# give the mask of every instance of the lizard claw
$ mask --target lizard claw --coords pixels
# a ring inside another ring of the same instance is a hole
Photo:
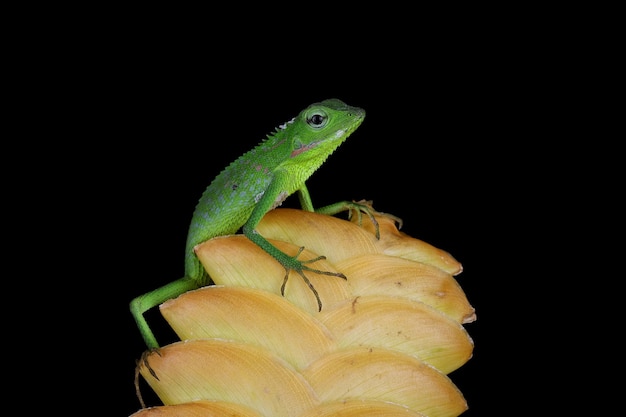
[[[155,353],[161,356],[160,350],[157,346],[157,348],[151,348],[143,352],[140,358],[136,363],[134,383],[137,396],[140,402],[142,408],[146,408],[146,406],[141,393],[139,385],[139,380],[140,370],[142,365],[146,367],[152,376],[157,380],[159,380],[158,376],[154,370],[150,365],[148,361],[148,357],[154,353]]]
[[[281,295],[284,296],[285,287],[289,277],[289,273],[292,269],[299,274],[313,293],[316,299],[318,306],[318,311],[321,311],[322,307],[322,303],[319,294],[313,285],[303,272],[304,270],[319,274],[331,276],[335,276],[340,278],[347,279],[345,275],[339,272],[334,272],[319,270],[305,266],[304,264],[326,259],[326,256],[322,255],[308,260],[300,261],[300,268],[290,268],[285,266],[286,273],[281,288]],[[303,251],[305,247],[300,247],[298,253],[293,257],[294,261]]]
[[[390,218],[398,224],[398,229],[401,229],[403,223],[402,219],[394,215],[387,213],[376,211],[373,207],[373,202],[370,200],[362,200],[358,201],[353,201],[348,208],[348,218],[352,220],[353,212],[357,213],[359,227],[362,225],[362,213],[365,213],[369,218],[375,228],[375,236],[378,241],[380,238],[379,224],[375,217],[376,215]]]

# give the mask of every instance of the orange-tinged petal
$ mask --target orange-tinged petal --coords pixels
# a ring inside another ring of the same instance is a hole
[[[196,247],[196,253],[215,284],[229,287],[240,286],[262,289],[280,295],[280,289],[285,277],[285,270],[277,261],[255,244],[242,235],[233,235],[211,239]],[[320,297],[323,307],[331,305],[349,297],[349,286],[345,279],[333,276],[324,275],[304,270],[305,275],[313,285]],[[300,275],[291,270],[285,289],[285,298],[305,311],[315,313],[319,310],[316,298],[311,290]],[[270,240],[276,247],[289,255],[296,256],[300,247],[285,242]],[[327,260],[319,260],[305,265],[312,268],[332,272],[339,272]],[[317,258],[319,255],[305,249],[297,258],[303,260]]]
[[[162,314],[181,339],[221,338],[247,343],[270,350],[298,369],[302,368],[335,348],[333,337],[326,327],[312,316],[279,295],[256,289],[241,287],[219,287],[209,286],[197,290],[188,292],[161,305],[160,309]]]
[[[467,409],[467,403],[458,389],[448,377],[434,368],[411,356],[380,348],[363,348],[359,347],[340,350],[332,354],[326,355],[302,372],[323,403],[353,399],[386,401],[403,406],[431,417],[456,417]]]
[[[449,316],[460,323],[468,323],[475,320],[475,310],[470,304],[462,288],[451,274],[431,265],[402,258],[382,254],[360,256],[348,259],[335,265],[340,270],[348,277],[348,281],[353,296],[370,295],[380,294],[403,297],[413,300],[422,302]]]
[[[197,246],[195,250],[196,254],[211,278],[216,285],[235,286],[242,286],[263,289],[278,294],[280,293],[280,288],[285,272],[284,268],[272,257],[243,235],[230,235],[213,238]]]
[[[159,406],[143,409],[131,415],[130,417],[224,417],[264,417],[264,416],[246,406],[236,404],[202,400],[180,404],[164,406]]]
[[[357,400],[352,399],[326,403],[322,404],[297,417],[427,417],[426,415],[399,405],[387,402],[370,400]]]
[[[357,297],[323,311],[318,316],[321,322],[331,331],[340,347],[358,346],[373,347],[383,347],[416,357],[447,374],[458,368],[472,357],[473,343],[463,326],[425,304],[404,298],[378,295]]]
[[[234,403],[246,406],[259,412],[262,416],[290,417],[300,414],[318,404],[318,400],[307,381],[286,362],[267,350],[247,344],[220,340],[206,339],[174,343],[160,349],[159,354],[154,353],[148,357],[150,365],[160,380],[155,379],[143,363],[140,369],[141,374],[165,405],[180,404],[201,399]]]
[[[355,224],[332,216],[292,209],[285,208],[273,210],[267,213],[257,227],[258,232],[265,237],[292,243],[298,247],[302,246],[320,255],[326,256],[329,262],[334,263],[354,256],[371,253],[378,253],[375,236],[371,233]]]
[[[410,236],[398,230],[394,220],[383,215],[376,215],[375,217],[379,225],[380,235],[380,240],[375,242],[378,250],[383,253],[393,256],[414,260],[435,266],[453,275],[457,275],[462,272],[462,264],[455,259],[451,254],[428,243]],[[363,228],[373,233],[374,227],[372,223],[365,215],[362,222]],[[352,222],[358,222],[357,216],[353,216]]]

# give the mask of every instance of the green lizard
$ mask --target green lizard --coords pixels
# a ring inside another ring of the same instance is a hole
[[[151,308],[192,289],[197,289],[210,283],[210,279],[193,250],[197,245],[214,237],[235,233],[241,229],[244,235],[277,260],[287,270],[281,290],[284,296],[284,287],[290,271],[295,271],[303,278],[316,297],[320,311],[322,306],[319,296],[303,271],[346,278],[343,274],[314,269],[305,265],[325,257],[306,260],[297,259],[303,248],[294,256],[290,256],[277,249],[254,229],[266,213],[279,205],[290,195],[298,191],[301,209],[331,215],[347,210],[356,211],[360,217],[362,212],[367,214],[376,225],[371,207],[366,204],[344,201],[315,210],[308,191],[305,182],[364,120],[365,112],[362,108],[349,106],[337,99],[329,99],[309,106],[296,117],[281,126],[254,148],[234,161],[215,178],[203,193],[192,216],[186,244],[184,277],[133,299],[130,304],[130,309],[149,351],[158,350],[159,345],[143,314]]]

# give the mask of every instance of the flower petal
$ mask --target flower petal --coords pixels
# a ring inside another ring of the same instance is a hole
[[[427,417],[426,415],[399,405],[381,401],[369,400],[357,400],[351,399],[325,403],[320,405],[297,417]]]
[[[394,219],[379,214],[374,216],[379,224],[380,236],[380,240],[375,242],[378,250],[383,253],[393,256],[414,260],[435,266],[453,275],[459,275],[462,271],[462,265],[453,257],[447,252],[421,240],[412,237],[398,230]],[[373,233],[374,227],[368,217],[364,216],[362,224],[363,228]],[[356,222],[359,220],[353,217],[351,222]]]
[[[356,297],[318,314],[320,321],[331,331],[340,347],[358,346],[373,347],[383,347],[416,357],[446,374],[458,368],[472,357],[473,343],[463,326],[425,304],[404,298],[378,295]]]
[[[221,338],[247,343],[270,350],[299,370],[326,353],[336,348],[333,337],[326,327],[316,319],[281,296],[261,290],[241,287],[221,287],[210,286],[188,292],[161,305],[160,309],[162,314],[181,339]]]
[[[469,323],[476,319],[475,310],[470,304],[464,292],[452,275],[434,266],[415,261],[383,254],[358,256],[334,265],[348,277],[348,282],[353,296],[372,295],[376,294],[403,297],[413,300],[422,302],[449,316],[460,323]]]
[[[262,415],[246,406],[236,404],[221,402],[201,400],[181,404],[151,407],[143,409],[131,415],[130,417],[208,417],[231,417],[235,416],[240,417],[263,417]]]
[[[261,289],[280,295],[280,289],[285,277],[285,269],[274,258],[244,236],[239,234],[211,239],[196,247],[196,253],[215,284],[227,286],[241,286]],[[344,300],[350,296],[349,289],[346,279],[304,271],[305,276],[312,284],[318,293],[323,306],[328,306]],[[319,310],[317,301],[313,293],[301,276],[291,270],[285,289],[284,297],[303,310],[313,314]],[[289,243],[271,240],[276,247],[288,254],[294,256],[298,253],[299,247]],[[308,267],[331,272],[339,272],[326,259],[306,264]],[[305,250],[299,255],[298,259],[305,260],[316,258],[318,254]]]
[[[263,416],[289,417],[299,414],[320,403],[305,379],[286,362],[270,352],[252,345],[221,340],[206,339],[174,343],[160,349],[159,354],[154,353],[148,357],[150,366],[155,372],[159,379],[154,378],[143,363],[140,369],[141,374],[165,405],[178,404],[202,399],[227,402],[243,405],[258,411]]]
[[[448,377],[434,368],[415,358],[407,355],[381,348],[365,348],[358,347],[341,350],[323,357],[302,372],[323,403],[352,399],[385,401],[400,405],[433,417],[444,417],[457,416],[467,409],[467,404],[461,393]]]
[[[289,242],[299,247],[303,246],[313,252],[326,256],[329,262],[334,263],[354,256],[371,253],[378,253],[375,236],[371,233],[355,224],[336,217],[294,209],[283,208],[273,210],[267,213],[257,227],[260,234],[268,238]]]

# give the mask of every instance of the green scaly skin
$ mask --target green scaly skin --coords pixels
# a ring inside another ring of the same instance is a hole
[[[302,271],[346,278],[343,274],[311,269],[306,264],[324,257],[303,261],[284,253],[271,244],[254,229],[266,213],[281,204],[285,198],[298,191],[302,209],[327,214],[333,214],[346,210],[364,211],[373,219],[370,209],[367,205],[351,202],[342,202],[314,210],[305,182],[324,162],[363,122],[366,112],[361,108],[349,106],[337,99],[329,99],[309,106],[293,119],[278,128],[262,142],[226,167],[211,183],[203,193],[192,216],[186,245],[184,277],[133,299],[130,304],[130,309],[148,349],[145,353],[156,351],[160,347],[143,315],[147,310],[183,293],[209,284],[211,280],[194,252],[195,246],[214,237],[236,233],[240,228],[247,237],[278,261],[287,270],[282,291],[290,271],[295,271],[304,279],[316,297],[321,311],[322,305],[317,292]]]

